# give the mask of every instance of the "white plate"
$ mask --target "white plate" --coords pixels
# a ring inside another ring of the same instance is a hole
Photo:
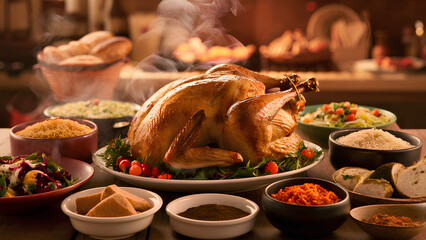
[[[189,180],[167,179],[158,179],[131,175],[116,171],[105,166],[105,161],[98,155],[103,153],[107,147],[103,147],[96,152],[93,157],[93,160],[96,165],[105,171],[117,177],[121,180],[130,184],[147,189],[164,191],[179,192],[239,192],[257,189],[275,181],[295,176],[295,175],[300,174],[312,168],[322,161],[324,157],[324,152],[311,164],[305,167],[296,170],[270,175],[255,177],[235,179],[213,180]],[[315,144],[304,140],[306,147],[320,151],[323,149]]]
[[[331,27],[336,20],[342,19],[346,21],[346,23],[356,22],[360,22],[360,17],[355,11],[348,7],[342,4],[330,4],[322,7],[315,11],[310,18],[307,25],[307,37],[310,39],[315,38],[330,39],[330,35]]]

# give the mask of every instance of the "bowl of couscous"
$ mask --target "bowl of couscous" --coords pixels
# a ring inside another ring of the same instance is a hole
[[[44,111],[44,115],[47,117],[55,117],[78,118],[89,120],[93,122],[97,125],[99,130],[98,135],[98,147],[102,147],[107,144],[113,139],[119,135],[123,137],[127,136],[128,127],[134,116],[141,106],[135,103],[115,100],[99,99],[91,99],[91,100],[71,102],[59,104],[47,107]]]
[[[44,154],[51,156],[53,160],[65,157],[81,160],[87,162],[92,162],[92,154],[96,152],[98,147],[98,127],[94,122],[87,120],[79,119],[55,118],[52,118],[40,121],[32,121],[19,124],[11,128],[10,135],[11,155],[28,155],[35,152]]]

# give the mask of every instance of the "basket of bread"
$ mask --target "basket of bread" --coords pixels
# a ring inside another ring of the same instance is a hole
[[[66,44],[58,46],[46,46],[37,56],[38,66],[53,92],[54,98],[59,101],[87,100],[96,97],[96,98],[109,99],[113,97],[115,87],[118,81],[121,69],[127,61],[127,56],[130,52],[132,48],[132,43],[127,37],[114,36],[111,32],[105,31],[97,31],[88,34],[76,41],[71,41]]]

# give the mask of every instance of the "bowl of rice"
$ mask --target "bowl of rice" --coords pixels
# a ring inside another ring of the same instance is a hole
[[[91,163],[92,159],[92,154],[97,151],[98,133],[98,128],[96,124],[91,121],[82,119],[51,118],[41,121],[33,121],[19,124],[11,128],[9,135],[10,137],[11,154],[15,156],[22,155],[28,155],[35,152],[44,154],[51,156],[53,160],[59,159],[63,157],[71,158],[80,160]]]
[[[404,132],[385,129],[367,128],[369,129],[350,129],[338,130],[331,133],[329,137],[329,158],[332,165],[336,170],[348,166],[365,168],[370,170],[374,170],[380,166],[387,163],[394,162],[400,163],[408,167],[420,159],[422,147],[422,141],[415,136]]]

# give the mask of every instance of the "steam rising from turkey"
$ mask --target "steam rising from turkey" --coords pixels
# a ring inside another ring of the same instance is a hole
[[[173,59],[173,52],[177,46],[185,42],[192,37],[199,37],[207,47],[217,45],[231,47],[243,45],[237,39],[226,33],[219,19],[230,12],[235,16],[241,10],[243,10],[239,0],[164,0],[158,5],[157,12],[157,17],[150,26],[150,30],[140,37],[151,37],[156,36],[159,42],[158,51],[142,60],[136,67],[145,72],[176,72],[186,70],[195,70],[198,68],[206,69],[212,67],[215,63],[209,63],[196,66],[189,66]],[[129,81],[126,87],[126,91],[131,98],[136,102],[142,103],[160,87],[158,86],[153,87],[155,81],[150,81],[150,83],[141,87],[140,81],[137,83],[140,79],[136,76],[133,81]]]
[[[173,57],[173,52],[178,45],[183,43],[192,37],[198,37],[202,39],[204,44],[211,45],[231,46],[242,45],[239,41],[225,32],[219,18],[230,12],[235,15],[242,7],[238,0],[163,0],[159,5],[157,9],[157,17],[151,25],[149,34],[155,33],[161,36],[158,55],[169,59]],[[139,67],[143,70],[152,71],[156,68],[160,71],[174,72],[178,70],[178,63],[171,67],[168,61],[164,66],[155,61],[161,60],[161,58],[151,56],[141,61]]]

